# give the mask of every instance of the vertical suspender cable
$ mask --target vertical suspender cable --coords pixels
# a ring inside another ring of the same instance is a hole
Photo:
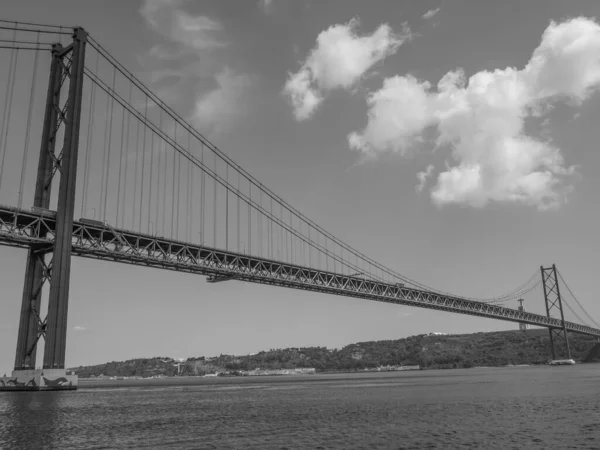
[[[284,235],[284,230],[282,226],[278,226],[279,230],[278,232],[279,236],[280,256],[280,260],[285,260],[286,256],[286,247],[283,243],[287,240],[286,239]],[[283,222],[283,208],[281,203],[279,203],[279,214],[278,219]]]
[[[237,239],[237,248],[236,250],[239,254],[240,250],[240,225],[241,227],[240,218],[240,195],[239,197],[240,189],[240,176],[239,172],[235,171],[238,173],[237,186]]]
[[[226,196],[225,201],[225,250],[229,251],[229,244],[228,246],[229,240],[229,189],[226,189],[225,196]],[[225,172],[226,184],[228,187],[229,183],[229,179],[228,172],[229,166],[227,163],[225,167]]]
[[[306,243],[305,239],[300,241],[300,245],[302,252],[302,265],[304,266],[308,266],[308,264],[306,264]],[[303,224],[305,223],[303,219],[299,217],[300,223],[300,230],[303,235]]]
[[[289,261],[290,264],[294,264],[294,249],[293,247],[294,241],[292,232],[288,232],[286,236],[286,245],[289,245],[288,251]],[[291,212],[288,208],[287,210],[289,214],[289,228],[293,230],[293,221]]]
[[[151,212],[152,192],[153,183],[154,161],[154,137],[155,133],[151,130],[151,138],[150,167],[149,190],[148,200],[147,227],[147,231],[150,235]],[[154,232],[156,228],[156,224],[153,224],[152,232]]]
[[[142,219],[143,213],[144,191],[144,183],[145,167],[146,145],[146,134],[148,126],[147,125],[148,96],[146,94],[145,101],[144,116],[144,120],[142,124],[144,128],[143,134],[142,149],[142,157],[141,174],[140,197],[138,229],[139,232],[142,232]]]
[[[181,153],[176,151],[177,161],[177,184],[176,207],[176,213],[175,217],[176,223],[176,236],[179,240],[179,227],[180,208],[180,204],[181,172]]]
[[[166,177],[167,171],[166,164],[167,166],[166,143],[159,138],[158,148],[159,154],[159,166],[158,168],[159,176],[157,194],[156,221],[156,227],[159,228],[159,218],[161,218],[161,225],[160,230],[161,236],[166,236],[164,227],[166,211],[165,201],[166,197],[167,181]],[[164,174],[163,175],[162,188],[160,181],[160,173]],[[159,197],[162,191],[162,199]]]
[[[119,223],[121,204],[121,191],[122,179],[123,159],[123,155],[125,132],[125,119],[126,111],[124,107],[122,107],[121,135],[120,143],[119,156],[118,184],[117,189],[117,208],[116,212],[115,225],[119,228]]]
[[[19,54],[19,49],[11,51],[11,57],[9,65],[9,76],[7,82],[5,99],[8,96],[8,101],[5,100],[0,138],[0,150],[1,154],[0,163],[0,191],[1,191],[3,176],[4,165],[6,153],[6,147],[11,115],[12,115],[12,104],[17,63]],[[16,29],[13,37],[13,41],[16,36]]]
[[[108,136],[108,145],[106,169],[105,182],[104,198],[103,207],[103,220],[106,224],[107,204],[108,193],[109,183],[108,185],[109,177],[110,159],[110,155],[112,147],[112,135],[114,104],[114,100],[111,95],[110,116],[110,124]],[[115,92],[116,72],[116,68],[113,67],[113,76],[112,89],[113,93]]]
[[[163,140],[164,160],[163,178],[164,178],[163,184],[162,195],[162,222],[161,227],[163,236],[167,236],[165,227],[165,223],[167,212],[167,207],[166,203],[167,195],[168,166],[167,142]]]
[[[213,231],[214,247],[217,248],[217,185],[216,178],[213,178],[214,183],[213,194],[214,197],[213,202],[214,211],[213,214]],[[214,157],[214,173],[217,173],[217,155],[213,151]]]
[[[191,228],[193,217],[193,205],[191,196],[193,191],[193,178],[194,172],[192,169],[192,163],[187,162],[188,171],[187,172],[188,185],[187,196],[187,226],[186,224],[187,232],[187,241],[191,242],[192,233]],[[191,153],[191,133],[188,133],[188,149]]]
[[[263,257],[263,241],[262,218],[262,213],[257,208],[257,224],[258,230],[257,228],[258,236],[258,243],[259,249],[258,256]],[[259,186],[259,203],[261,210],[262,208],[262,191]]]
[[[290,230],[293,230],[292,216],[289,213],[288,219],[290,220],[287,224],[289,230],[286,230],[286,237],[285,235],[288,259],[288,263],[294,264],[294,250],[293,245],[294,241],[293,236],[293,232]],[[290,212],[289,209],[285,208],[285,211]]]
[[[301,255],[302,259],[302,265],[306,267],[306,258],[307,260],[306,251],[306,241],[303,239],[299,239],[298,242],[299,251]],[[298,217],[299,224],[299,228],[302,235],[304,236],[303,232],[304,224],[304,220],[300,217]]]
[[[308,233],[308,266],[310,267],[312,266],[311,247],[310,242],[311,244],[310,228],[310,224],[307,223]]]
[[[175,238],[174,229],[175,205],[175,168],[176,166],[175,161],[177,152],[174,152],[173,155],[172,179],[172,192],[171,215],[171,239]],[[174,139],[176,144],[177,136],[177,121],[174,124]]]
[[[185,217],[186,221],[185,226],[185,240],[190,243],[190,228],[189,224],[190,218],[190,193],[191,171],[191,165],[192,165],[189,161],[185,160],[184,162],[187,168],[186,175],[186,205],[185,210],[186,212]],[[191,154],[191,135],[188,131],[188,138],[187,149]]]
[[[288,232],[286,228],[287,227],[282,227],[282,244],[285,251],[284,254],[285,261],[289,263],[290,261],[290,252],[288,242],[289,244],[288,236]],[[287,226],[287,222],[285,218],[285,214],[286,208],[282,207],[281,218],[282,222],[286,223]]]
[[[286,230],[284,226],[280,226],[280,237],[281,253],[282,261],[287,261],[288,256],[287,241],[287,237]],[[284,214],[284,209],[282,204],[280,204],[280,211],[279,220],[283,223],[285,223]]]
[[[268,220],[269,246],[269,257],[272,261],[273,259],[273,249],[274,245],[273,242],[273,222],[272,218],[273,214],[273,200],[272,196],[269,196],[270,203],[269,210],[269,214],[270,216]]]
[[[252,226],[252,222],[251,205],[249,201],[247,204],[248,227],[247,231],[248,235],[248,240],[247,244],[248,254],[251,255],[251,240],[252,236],[251,231]],[[252,185],[250,181],[249,183],[249,192],[248,196],[251,200]]]
[[[201,212],[200,225],[201,229],[200,233],[201,239],[201,244],[204,244],[205,240],[205,223],[204,225],[205,217],[205,193],[206,189],[205,180],[205,173],[203,169],[201,171]],[[202,167],[204,164],[204,145],[202,142],[201,147],[201,161]]]
[[[35,96],[35,92],[38,62],[39,50],[39,40],[40,34],[38,31],[37,36],[37,44],[35,53],[31,85],[30,92],[29,107],[27,119],[24,147],[21,174],[20,185],[18,197],[18,208],[21,209],[22,205],[23,193],[29,146],[29,142],[31,127],[31,122],[33,107],[33,101]]]
[[[158,234],[158,229],[159,211],[160,201],[159,194],[161,191],[161,180],[162,146],[162,141],[159,136],[158,143],[158,153],[157,184],[157,194],[155,214],[155,234]],[[162,132],[163,126],[163,122],[162,109],[159,109],[159,127]],[[162,190],[166,189],[165,185]]]
[[[325,263],[326,271],[329,272],[329,257],[327,251],[328,246],[327,245],[328,240],[326,236],[324,236],[324,241],[325,253],[324,255],[325,259]]]
[[[276,223],[276,240],[277,254],[277,258],[281,261],[283,258],[283,244],[282,246],[283,228],[278,224],[280,223]],[[278,215],[276,216],[278,220],[281,220],[281,206],[282,205],[277,202],[280,206]]]
[[[127,115],[126,127],[127,145],[126,147],[127,149],[125,153],[124,183],[123,182],[124,187],[122,208],[122,212],[121,227],[124,228],[126,222],[125,209],[127,202],[127,191],[128,185],[127,180],[128,176],[129,156],[130,133],[131,129],[130,127],[131,121],[131,113]],[[132,101],[133,85],[134,84],[130,83],[129,88],[128,101],[129,105]]]
[[[364,255],[359,253],[355,250],[351,248],[340,242],[340,245],[344,245],[347,250],[353,253],[357,253],[360,257],[361,261],[365,262],[368,260],[373,264],[377,265],[380,270],[385,270],[387,273],[400,278],[405,279],[398,274],[391,272],[387,268],[383,268],[373,261],[368,258]],[[316,230],[325,234],[332,240],[338,241],[334,236],[330,235],[323,230],[315,224],[303,216],[300,216],[309,223],[312,224],[315,229]],[[219,150],[211,147],[212,151],[219,154],[224,161],[230,161],[226,156],[221,154]],[[178,118],[177,114],[170,112],[168,113],[174,118]],[[127,76],[131,76],[131,74],[125,70],[122,69]],[[141,83],[137,82],[141,86],[140,89],[146,89]],[[242,170],[243,176],[250,177],[246,173]],[[268,196],[274,195],[267,191]],[[160,100],[156,99],[158,103],[161,104]],[[318,248],[319,252],[323,250]],[[189,126],[185,127],[190,130]],[[198,139],[202,139],[201,135]],[[130,79],[135,80],[135,77]],[[194,133],[196,131],[189,131]],[[279,200],[278,197],[274,197]],[[317,246],[320,247],[318,243]]]
[[[139,146],[140,138],[139,140],[140,126],[140,121],[137,117],[136,126],[135,150],[134,171],[134,183],[133,202],[131,210],[132,212],[132,230],[136,229],[135,228],[135,213],[136,209],[137,189],[138,162],[139,152]]]
[[[99,214],[94,216],[95,221],[104,217],[103,202],[105,190],[108,190],[105,186],[106,156],[107,158],[107,146],[109,141],[108,137],[109,129],[109,121],[111,118],[109,112],[111,97],[109,92],[107,89],[106,94],[106,104],[104,114],[104,137],[103,146],[102,163],[100,175],[101,185],[99,202],[97,211],[94,212]]]

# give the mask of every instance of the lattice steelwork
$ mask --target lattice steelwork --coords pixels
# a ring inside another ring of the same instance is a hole
[[[33,206],[34,210],[43,211],[50,207],[51,193],[56,175],[60,175],[60,180],[54,229],[50,238],[45,228],[40,229],[42,241],[29,243],[15,362],[15,370],[35,369],[37,343],[41,337],[45,337],[44,361],[42,366],[46,369],[64,369],[65,360],[68,302],[70,279],[71,251],[79,130],[86,34],[82,29],[75,29],[72,43],[64,48],[60,43],[53,46],[44,119]],[[41,320],[42,289],[46,282],[50,284],[47,317]],[[60,130],[64,135],[63,145],[58,152],[56,148]],[[67,98],[61,102],[61,94]],[[68,85],[68,95],[64,94]]]
[[[119,229],[85,220],[73,223],[73,253],[78,256],[199,274],[208,275],[211,282],[230,279],[367,299],[378,301],[447,311],[547,327],[551,329],[557,328],[600,337],[600,330],[591,327],[501,306],[433,292],[410,288],[397,284],[390,284],[342,274],[255,257]],[[22,247],[51,240],[54,232],[55,220],[52,214],[42,215],[7,207],[0,207],[0,236],[6,244]]]
[[[554,264],[549,268],[540,267],[543,283],[545,304],[548,318],[550,318],[554,315],[559,315],[561,324],[561,327],[549,328],[549,333],[552,358],[557,360],[557,354],[571,359],[571,355],[567,331],[570,331],[565,321],[556,268]]]
[[[534,290],[541,282],[536,275],[510,293],[490,299],[475,299],[450,295],[417,282],[373,260],[312,221],[247,172],[176,113],[80,27],[68,32],[62,27],[39,28],[0,20],[0,48],[9,64],[0,70],[0,104],[4,104],[0,125],[0,206],[0,228],[0,245],[29,248],[15,368],[24,369],[35,367],[35,348],[40,337],[45,336],[44,368],[64,368],[70,261],[71,253],[79,256],[207,275],[210,283],[233,279],[487,317],[600,336],[600,330],[589,326],[501,306]],[[36,95],[38,58],[51,56],[46,104],[42,95]],[[47,320],[40,315],[43,286],[49,286],[49,306]],[[30,143],[42,141],[39,158],[31,158]],[[59,190],[51,189],[57,174],[60,178]],[[25,64],[24,53],[32,54],[31,65]],[[72,35],[72,42],[61,44],[66,35]],[[65,142],[59,152],[55,147],[61,139]]]

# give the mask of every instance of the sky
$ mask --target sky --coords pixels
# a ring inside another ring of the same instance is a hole
[[[600,75],[600,4],[594,0],[548,0],[484,2],[474,0],[436,1],[350,0],[306,1],[160,0],[87,2],[22,0],[3,3],[2,18],[19,21],[84,26],[108,51],[228,155],[300,211],[344,241],[396,271],[441,290],[472,297],[490,297],[513,289],[543,265],[556,264],[579,300],[595,319],[600,315],[594,284],[599,246],[597,235],[600,155],[597,149]],[[248,353],[275,348],[314,346],[337,348],[358,341],[393,339],[430,332],[461,333],[515,329],[517,324],[455,314],[236,282],[209,284],[200,276],[73,258],[66,365],[75,366],[151,356],[189,357]],[[12,370],[25,264],[25,250],[2,247],[0,251],[2,310],[0,317],[0,373]],[[537,295],[525,307],[541,313],[544,299]]]

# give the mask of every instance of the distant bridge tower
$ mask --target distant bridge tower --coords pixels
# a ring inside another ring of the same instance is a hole
[[[552,359],[557,359],[556,355],[557,350],[561,350],[561,354],[566,355],[568,359],[571,359],[571,355],[565,321],[556,268],[554,264],[548,268],[541,267],[542,281],[546,309],[548,318],[552,317],[552,313],[559,314],[559,318],[562,326],[557,328],[549,328],[549,333]]]
[[[519,322],[519,330],[524,331],[525,331],[528,329],[528,325],[525,323]],[[524,306],[523,305],[524,299],[519,299],[518,301],[519,303],[518,310],[524,312],[525,312]]]

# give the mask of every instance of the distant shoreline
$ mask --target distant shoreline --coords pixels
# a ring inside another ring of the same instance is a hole
[[[363,373],[389,371],[455,369],[481,367],[505,367],[525,365],[545,365],[552,359],[549,338],[546,330],[537,329],[524,331],[517,330],[457,335],[444,335],[436,333],[419,335],[396,340],[372,341],[350,344],[340,349],[329,349],[325,347],[295,347],[263,351],[246,355],[223,354],[212,357],[201,356],[175,360],[169,357],[136,358],[125,361],[114,361],[91,366],[72,367],[67,370],[77,372],[81,380],[97,377],[102,378],[149,378],[179,376],[199,376],[251,378],[265,376],[295,375],[299,372],[311,372],[320,374],[351,373]],[[578,363],[600,361],[600,344],[593,337],[573,334],[569,337],[571,341],[571,358]],[[566,356],[564,349],[557,348],[557,356],[562,357]]]
[[[326,382],[330,380],[340,381],[346,379],[350,380],[362,375],[366,378],[422,377],[436,376],[438,372],[472,372],[494,370],[523,369],[541,369],[542,367],[554,370],[562,370],[566,367],[573,366],[550,366],[546,364],[533,364],[529,365],[516,365],[446,369],[432,369],[413,371],[337,371],[321,372],[310,374],[280,375],[207,377],[203,376],[177,376],[153,378],[140,378],[120,379],[83,378],[79,380],[79,388],[100,388],[155,387],[215,386],[240,385],[246,384],[251,385],[268,383],[281,384],[292,382]],[[587,366],[594,363],[583,363]]]

